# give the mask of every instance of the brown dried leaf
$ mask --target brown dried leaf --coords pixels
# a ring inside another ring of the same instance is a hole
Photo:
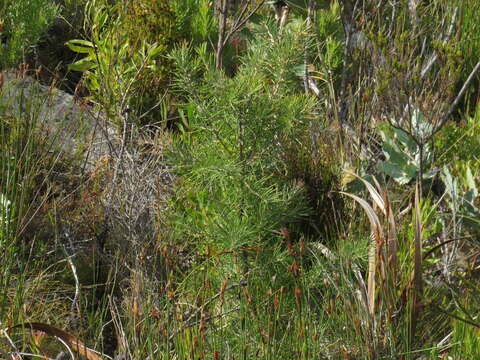
[[[378,253],[377,249],[381,248],[384,242],[384,234],[378,217],[368,202],[361,198],[355,195],[343,192],[340,193],[350,197],[360,204],[365,211],[370,222],[372,233],[372,240],[369,252],[368,283],[368,287],[367,291],[368,295],[368,306],[370,315],[373,316],[375,308],[375,279]]]
[[[21,328],[29,330],[33,333],[35,331],[44,333],[50,336],[57,337],[62,340],[74,351],[85,357],[88,360],[103,360],[97,353],[90,349],[85,346],[79,339],[65,331],[43,323],[27,322],[10,327],[7,331],[17,328]]]
[[[386,207],[383,198],[379,192],[382,192],[381,188],[380,188],[378,183],[374,177],[373,179],[379,189],[379,191],[370,183],[361,177],[354,173],[350,174],[357,178],[363,182],[370,194],[376,206],[378,206],[384,215],[386,215]]]
[[[422,273],[422,230],[420,204],[420,185],[418,181],[417,182],[415,197],[415,232],[414,236],[415,242],[414,267],[414,287],[415,307],[416,311],[419,311],[421,305],[420,304],[423,292]]]

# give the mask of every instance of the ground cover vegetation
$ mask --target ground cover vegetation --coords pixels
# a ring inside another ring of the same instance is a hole
[[[480,203],[479,198],[480,170],[480,43],[478,27],[479,1],[261,0],[5,0],[0,3],[0,327],[0,358],[7,359],[476,359],[480,358]],[[49,95],[56,87],[68,92],[109,144],[91,166],[84,156],[100,151],[92,144],[66,138],[62,120],[49,128]],[[11,96],[12,77],[30,79]],[[66,144],[77,144],[74,151],[65,151]]]

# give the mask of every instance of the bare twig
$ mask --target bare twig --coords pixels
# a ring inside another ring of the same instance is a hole
[[[75,359],[75,357],[72,350],[69,345],[68,345],[66,341],[65,341],[61,338],[57,336],[55,336],[56,339],[61,343],[62,343],[67,350],[69,354],[71,359]],[[62,353],[63,352],[59,353],[62,354]]]
[[[77,352],[89,360],[102,360],[102,358],[107,356],[85,346],[78,338],[65,331],[44,323],[26,322],[11,327],[6,330],[8,331],[19,328],[32,331],[39,331],[43,332],[48,335],[62,340],[62,343],[66,344],[67,348],[76,352]]]
[[[434,308],[438,311],[442,313],[459,321],[463,322],[480,329],[480,324],[467,319],[463,318],[452,313],[444,310],[432,302],[428,305]]]
[[[219,71],[223,66],[223,52],[225,47],[233,34],[234,34],[243,27],[254,14],[265,4],[266,0],[261,1],[247,14],[248,8],[252,0],[249,0],[244,2],[239,14],[234,21],[232,27],[227,31],[228,9],[227,0],[221,0],[220,8],[218,9],[219,23],[219,36],[217,44],[216,55],[216,67]]]
[[[456,7],[453,14],[451,22],[446,34],[442,39],[443,43],[447,43],[451,38],[453,34],[453,31],[454,27],[458,14],[458,7]],[[421,78],[424,78],[431,68],[434,65],[438,58],[438,53],[434,52],[429,59],[421,71],[421,75],[420,73]]]
[[[256,7],[243,19],[242,18],[245,12],[243,10],[242,12],[232,28],[227,35],[224,41],[224,45],[226,45],[226,43],[233,34],[243,27],[250,18],[264,5],[266,0],[262,0],[262,1],[258,3]],[[245,5],[245,10],[247,6],[247,2]]]
[[[352,37],[355,31],[355,28],[353,24],[354,16],[354,11],[357,1],[353,5],[352,0],[344,0],[343,3],[342,20],[345,33],[345,46],[343,58],[343,65],[340,88],[339,98],[339,109],[338,118],[341,134],[343,137],[343,130],[344,124],[347,124],[347,81],[349,70],[352,48]]]
[[[458,105],[463,96],[473,80],[476,74],[480,68],[480,62],[479,60],[472,70],[457,96],[450,106],[446,113],[443,116],[432,131],[430,135],[425,139],[425,144],[429,141],[438,133],[448,120],[450,116]]]
[[[18,350],[15,344],[10,337],[7,331],[8,330],[3,329],[3,326],[1,322],[0,323],[0,327],[2,327],[1,333],[7,340],[9,344],[15,351],[16,352],[18,352]]]
[[[79,314],[80,313],[79,304],[78,306],[78,301],[80,294],[80,284],[75,265],[72,260],[73,255],[69,255],[65,247],[66,246],[63,246],[64,253],[65,253],[67,258],[66,259],[72,272],[74,278],[75,284],[75,293],[73,301],[72,300],[71,311],[73,314],[74,310],[75,308]]]

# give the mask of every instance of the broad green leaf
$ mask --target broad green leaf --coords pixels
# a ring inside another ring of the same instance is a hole
[[[65,45],[71,50],[75,52],[80,53],[92,54],[94,49],[94,45],[92,42],[85,40],[75,39],[77,40],[71,40],[66,42]]]
[[[432,124],[429,123],[421,111],[417,109],[416,108],[413,112],[411,121],[412,125],[412,131],[416,131],[416,132],[415,136],[422,137],[420,138],[425,138],[429,136],[432,132],[433,128]]]
[[[81,71],[81,72],[93,69],[97,67],[97,62],[93,60],[91,56],[88,56],[74,63],[69,65],[68,68],[70,70],[77,71]]]
[[[306,68],[304,64],[301,64],[294,67],[294,71],[295,75],[300,76],[300,77],[305,76]]]
[[[414,140],[413,140],[411,136],[404,131],[400,129],[396,129],[395,131],[395,135],[398,140],[402,143],[402,145],[406,147],[411,154],[415,153],[418,151],[418,147]]]
[[[467,211],[474,212],[475,210],[474,202],[476,199],[476,197],[473,190],[468,190],[464,195],[464,205],[467,210]]]
[[[164,49],[156,44],[155,42],[153,45],[148,46],[147,51],[148,56],[152,58],[154,58],[161,54]]]
[[[408,183],[415,177],[417,170],[415,166],[407,164],[401,167],[394,163],[389,161],[383,161],[378,163],[377,168],[381,171],[390,176],[398,183],[401,185],[404,185]]]
[[[477,197],[478,195],[478,189],[477,189],[473,175],[469,166],[467,166],[466,173],[466,182],[468,187],[473,193],[474,197]]]
[[[387,141],[386,141],[383,147],[383,151],[388,161],[392,162],[399,166],[399,167],[403,167],[407,165],[409,163],[410,159],[407,155],[400,150],[394,143]]]

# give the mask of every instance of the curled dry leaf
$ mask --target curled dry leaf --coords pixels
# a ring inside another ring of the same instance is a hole
[[[384,236],[380,221],[377,215],[369,203],[363,199],[355,195],[343,192],[340,193],[350,197],[360,204],[365,211],[370,222],[372,233],[372,241],[370,245],[369,255],[368,280],[368,286],[367,290],[368,294],[368,298],[369,314],[373,317],[375,309],[375,277],[379,251],[382,247],[384,242]]]
[[[86,347],[79,339],[65,331],[44,323],[27,322],[10,327],[7,331],[20,328],[28,330],[33,333],[37,332],[41,332],[47,335],[56,337],[60,339],[71,348],[70,349],[76,352],[88,360],[102,360],[102,357],[92,350]]]

